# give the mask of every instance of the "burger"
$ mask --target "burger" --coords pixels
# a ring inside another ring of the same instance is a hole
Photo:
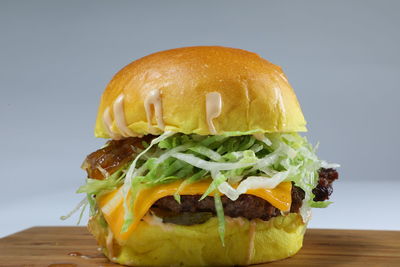
[[[280,260],[296,254],[301,248],[311,208],[323,208],[330,204],[327,200],[332,192],[332,182],[338,178],[337,166],[318,159],[313,146],[299,132],[306,132],[306,122],[294,92],[281,68],[251,52],[232,48],[213,46],[199,46],[173,49],[152,54],[132,62],[117,73],[107,86],[101,98],[95,128],[95,137],[109,139],[102,148],[88,155],[82,166],[88,176],[85,184],[77,190],[87,195],[81,205],[90,205],[89,229],[96,239],[104,254],[113,262],[131,266],[161,266],[174,265],[195,266],[218,265],[246,265]]]

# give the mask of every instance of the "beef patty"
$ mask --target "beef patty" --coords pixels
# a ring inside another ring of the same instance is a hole
[[[280,215],[280,210],[271,205],[269,202],[261,198],[252,195],[242,194],[237,200],[233,201],[225,196],[221,197],[225,215],[232,217],[243,217],[249,219],[253,219],[258,218],[266,221],[273,217]],[[209,212],[216,214],[214,201],[213,197],[207,197],[200,201],[200,195],[181,195],[181,203],[179,203],[171,196],[164,197],[155,202],[152,207],[167,211],[174,214],[185,213]],[[322,201],[328,199],[332,192],[332,187],[331,183],[338,178],[338,174],[336,170],[332,169],[327,169],[321,168],[319,172],[319,181],[317,187],[312,191],[315,195],[314,201]],[[290,212],[298,213],[305,195],[303,190],[296,186],[292,186],[292,190],[291,194],[292,198],[292,202]]]

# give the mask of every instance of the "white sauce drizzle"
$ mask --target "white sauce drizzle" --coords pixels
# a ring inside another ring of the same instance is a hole
[[[121,137],[120,135],[112,131],[112,121],[110,113],[110,109],[111,108],[107,107],[104,112],[103,115],[103,122],[106,129],[111,138],[115,140],[119,140]]]
[[[121,133],[124,137],[135,136],[135,134],[127,127],[125,117],[124,108],[123,103],[124,105],[124,95],[120,94],[115,101],[113,105],[114,116],[115,122],[117,126]]]
[[[250,265],[254,254],[254,244],[256,228],[256,223],[253,219],[251,222],[250,220],[249,230],[248,235],[249,233],[249,246],[248,250],[247,265]]]
[[[227,216],[225,216],[226,221],[230,224],[237,224],[242,227],[244,226],[245,222],[245,220],[244,219],[240,217],[234,218]]]
[[[209,131],[213,134],[217,134],[216,128],[215,127],[213,123],[213,119],[217,118],[221,114],[222,106],[222,101],[221,94],[217,92],[211,92],[206,95],[206,106],[207,122],[209,129]]]
[[[110,257],[113,257],[113,234],[111,230],[109,228],[108,233],[106,240],[106,244],[108,252]]]
[[[146,115],[146,116],[148,123],[149,130],[154,130],[154,128],[151,124],[151,121],[154,114],[153,113],[151,107],[152,106],[154,107],[155,115],[155,116],[157,123],[158,128],[162,129],[162,131],[165,127],[165,125],[163,119],[162,103],[161,102],[160,90],[158,89],[154,89],[156,90],[151,90],[144,100],[144,104]]]
[[[163,222],[162,218],[159,217],[153,214],[150,213],[152,212],[149,212],[141,219],[148,224],[153,226],[157,226],[161,228],[162,228],[163,231],[170,231],[171,229],[171,228],[170,224],[166,223]]]

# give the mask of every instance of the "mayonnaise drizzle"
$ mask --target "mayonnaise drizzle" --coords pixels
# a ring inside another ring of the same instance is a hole
[[[213,123],[213,119],[217,118],[221,114],[222,106],[222,101],[221,94],[217,92],[211,92],[206,95],[206,106],[207,122],[209,129],[209,131],[213,134],[217,134],[216,128],[215,127]]]
[[[241,227],[243,227],[245,223],[245,221],[242,217],[238,217],[234,218],[227,216],[225,216],[226,221],[230,224],[237,224]]]
[[[117,140],[121,138],[121,136],[117,133],[113,132],[112,127],[112,120],[110,112],[110,108],[108,107],[107,107],[104,112],[103,115],[103,122],[106,129],[109,135],[112,139]]]
[[[256,228],[256,223],[253,219],[251,222],[250,220],[249,230],[248,235],[249,233],[249,245],[248,250],[247,265],[249,265],[252,263],[252,259],[254,254],[254,244]]]
[[[141,219],[145,222],[150,225],[155,226],[161,227],[163,231],[171,231],[172,229],[171,224],[167,223],[164,223],[162,218],[155,216],[157,215],[150,214],[150,212],[149,212]]]
[[[166,127],[165,126],[163,119],[162,103],[161,102],[160,90],[158,89],[154,89],[149,92],[144,101],[145,113],[146,111],[146,116],[148,123],[149,130],[154,130],[154,128],[151,124],[152,118],[154,114],[153,113],[151,107],[153,105],[158,128],[162,130]]]
[[[135,134],[127,127],[125,117],[124,108],[123,103],[124,105],[124,95],[120,94],[115,101],[113,105],[113,109],[115,122],[117,126],[121,133],[121,135],[125,137],[134,136]]]

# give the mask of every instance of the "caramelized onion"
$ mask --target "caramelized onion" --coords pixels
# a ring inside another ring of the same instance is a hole
[[[82,165],[82,169],[86,170],[89,178],[101,180],[106,178],[109,175],[116,171],[134,158],[134,156],[138,154],[140,150],[144,149],[142,142],[143,141],[148,143],[155,137],[148,135],[142,138],[136,137],[131,137],[120,140],[112,140],[108,141],[106,146],[88,155]]]

